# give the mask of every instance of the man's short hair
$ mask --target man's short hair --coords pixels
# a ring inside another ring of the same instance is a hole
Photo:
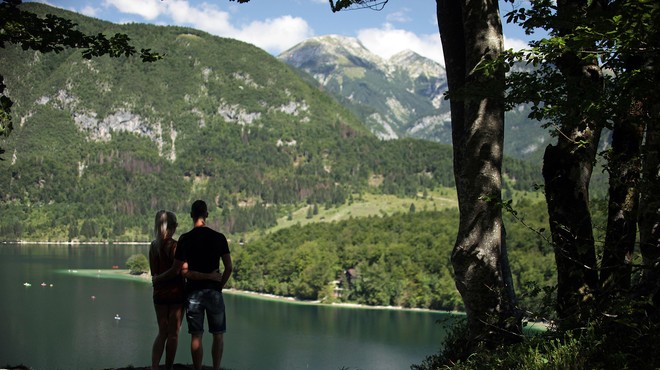
[[[191,209],[191,216],[193,220],[196,220],[200,218],[206,218],[208,214],[207,204],[202,200],[197,200],[192,204]]]

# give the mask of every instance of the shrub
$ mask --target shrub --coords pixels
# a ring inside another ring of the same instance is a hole
[[[595,315],[593,319],[581,327],[564,331],[553,328],[537,333],[528,332],[522,342],[490,349],[480,346],[469,346],[467,327],[460,323],[451,330],[440,352],[428,356],[421,364],[410,366],[414,370],[476,370],[507,369],[513,370],[616,369],[647,369],[651,370],[660,369],[660,353],[657,349],[657,344],[660,339],[660,310],[647,302],[628,297],[618,299],[611,299],[600,308],[607,309],[608,315]]]
[[[149,268],[148,260],[144,254],[136,254],[129,257],[126,264],[130,271],[130,274],[135,275],[140,275],[144,273],[148,272]]]

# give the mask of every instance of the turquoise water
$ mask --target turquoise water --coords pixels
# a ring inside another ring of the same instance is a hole
[[[0,245],[0,290],[4,299],[0,300],[0,366],[22,364],[38,369],[101,369],[131,365],[146,366],[150,364],[150,351],[157,328],[151,298],[151,285],[145,282],[84,277],[65,271],[80,269],[107,269],[117,264],[123,268],[128,257],[136,253],[146,253],[147,245],[123,246]],[[295,304],[226,293],[228,329],[225,339],[223,367],[238,370],[282,369],[291,370],[299,369],[334,370],[340,369],[385,370],[409,369],[411,364],[419,363],[428,355],[436,352],[441,344],[447,322],[438,325],[437,320],[451,320],[450,316],[441,313],[398,310],[367,309]],[[177,352],[176,363],[191,363],[187,328],[184,322]],[[210,335],[205,335],[205,364],[210,365]]]

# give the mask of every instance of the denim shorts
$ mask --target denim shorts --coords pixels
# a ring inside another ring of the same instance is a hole
[[[210,333],[215,334],[226,333],[226,322],[225,307],[222,292],[212,289],[201,289],[189,293],[186,300],[186,316],[189,334],[200,334],[204,332],[204,318],[206,313]]]

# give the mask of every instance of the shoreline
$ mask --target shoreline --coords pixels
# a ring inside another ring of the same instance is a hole
[[[149,245],[151,242],[135,241],[92,241],[88,242],[72,241],[31,241],[20,240],[16,241],[0,241],[0,244],[13,245],[27,245],[31,244],[40,245],[67,245],[71,246],[84,245],[109,245],[107,246],[116,245]]]
[[[465,316],[466,312],[456,311],[436,310],[421,308],[409,308],[398,306],[371,306],[363,304],[353,303],[325,303],[321,301],[307,301],[301,300],[291,297],[279,296],[272,294],[241,290],[231,288],[223,289],[223,293],[234,295],[238,295],[258,299],[292,304],[316,306],[349,309],[387,310],[439,314],[447,314]],[[145,283],[151,283],[151,277],[150,273],[144,273],[140,275],[131,275],[127,269],[80,269],[78,270],[58,270],[58,272],[63,273],[77,274],[84,277],[139,281]],[[535,331],[546,331],[550,328],[549,324],[541,322],[526,321],[525,329]]]
[[[419,308],[409,308],[398,306],[373,306],[355,303],[325,303],[321,301],[310,301],[300,300],[293,297],[278,296],[273,294],[241,290],[231,288],[223,289],[223,293],[235,295],[239,295],[258,299],[304,305],[310,305],[343,308],[374,309],[375,310],[399,310],[415,312],[420,312],[444,314],[465,315],[465,312],[455,311],[448,311]],[[146,283],[151,283],[151,276],[148,272],[140,275],[131,275],[127,269],[63,269],[56,271],[60,273],[72,274],[84,277],[125,280],[140,281]]]

